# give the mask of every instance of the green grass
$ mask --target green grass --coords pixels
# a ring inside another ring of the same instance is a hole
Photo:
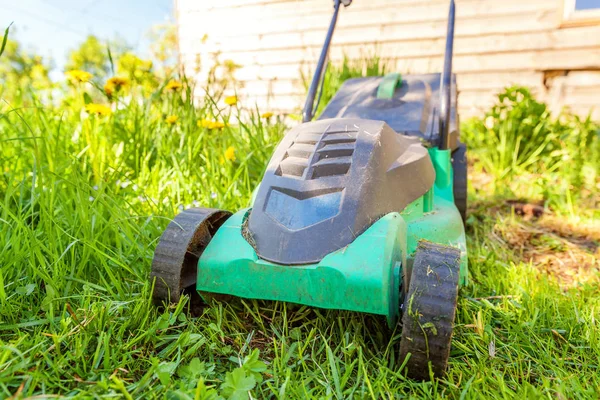
[[[578,243],[596,244],[598,165],[597,153],[581,162],[586,178],[576,186],[555,158],[541,172],[516,163],[509,174],[489,156],[490,147],[483,127],[473,122],[464,134],[473,144],[472,158],[471,213],[468,223],[470,282],[461,292],[449,372],[446,378],[418,384],[405,378],[398,358],[399,330],[389,332],[382,318],[347,312],[327,311],[280,303],[241,300],[210,305],[196,318],[189,313],[186,300],[163,311],[151,306],[149,272],[154,248],[163,229],[180,208],[197,205],[235,210],[246,205],[269,157],[285,128],[274,119],[241,116],[242,123],[214,131],[197,126],[200,119],[226,121],[237,115],[237,108],[212,105],[197,110],[180,92],[159,91],[141,102],[121,100],[121,107],[107,118],[84,115],[81,87],[72,89],[69,105],[54,106],[36,101],[35,93],[23,104],[2,105],[0,124],[0,398],[69,396],[83,398],[248,398],[389,398],[596,398],[600,390],[600,293],[597,266],[592,260],[587,282],[569,285],[528,260],[536,251],[551,254]],[[533,234],[543,226],[512,214],[504,199],[517,197],[556,204],[550,216],[579,227],[562,236],[549,227],[542,236]],[[164,122],[167,114],[180,117],[176,126]],[[235,147],[235,161],[224,158],[228,147]],[[551,187],[530,184],[541,178]],[[567,198],[560,187],[572,188]]]

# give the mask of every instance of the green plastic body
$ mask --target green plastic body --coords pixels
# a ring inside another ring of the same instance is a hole
[[[219,229],[201,256],[198,267],[197,289],[200,293],[207,292],[233,295],[245,298],[283,301],[330,309],[348,310],[383,315],[391,327],[397,323],[399,316],[402,282],[411,268],[418,242],[424,240],[457,247],[461,250],[460,282],[464,285],[467,279],[467,262],[465,233],[461,217],[454,203],[452,189],[453,182],[450,150],[429,149],[436,173],[435,184],[426,194],[413,202],[403,210],[386,215],[374,223],[349,245],[326,256],[317,264],[294,266],[279,265],[260,259],[253,248],[243,236],[242,227],[250,209],[241,210],[229,218]]]

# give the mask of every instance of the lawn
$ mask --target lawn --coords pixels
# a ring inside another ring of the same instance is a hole
[[[0,105],[0,398],[52,398],[56,397],[145,399],[288,398],[596,398],[600,392],[600,302],[599,243],[600,142],[596,125],[588,120],[563,115],[554,117],[524,89],[508,88],[485,118],[464,122],[463,137],[470,147],[470,215],[467,222],[470,270],[469,285],[461,290],[449,370],[445,378],[420,383],[405,379],[398,356],[399,330],[389,331],[381,318],[349,312],[328,311],[281,303],[240,300],[212,304],[193,314],[186,299],[163,310],[152,305],[149,271],[156,242],[172,217],[183,208],[202,206],[234,210],[245,207],[271,153],[286,129],[279,117],[252,111],[252,105],[210,97],[194,107],[186,81],[168,80],[149,93],[133,87],[111,96],[110,108],[100,106],[101,88],[85,82],[85,77],[71,76],[60,96],[47,99],[41,91],[24,89],[20,98]]]

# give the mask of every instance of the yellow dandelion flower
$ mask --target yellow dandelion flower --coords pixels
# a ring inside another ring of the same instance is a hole
[[[262,118],[267,119],[271,118],[274,114],[271,112],[266,112],[261,115]]]
[[[198,120],[197,123],[198,127],[202,128],[206,128],[210,129],[210,127],[212,123],[213,122],[207,119],[200,119],[202,120]]]
[[[165,120],[169,125],[173,125],[173,124],[177,123],[178,119],[178,116],[176,115],[170,115],[166,117]]]
[[[88,72],[80,70],[70,70],[65,73],[68,79],[74,83],[81,83],[90,81],[92,77],[92,74]]]
[[[85,109],[89,115],[90,114],[101,116],[107,116],[111,114],[112,112],[111,108],[109,106],[101,104],[90,103],[85,106]]]
[[[235,153],[235,148],[231,146],[227,148],[224,154],[225,159],[229,161],[234,161],[236,160]]]
[[[166,90],[174,92],[180,90],[183,86],[184,85],[180,82],[175,80],[170,80],[165,87]]]
[[[197,121],[197,125],[202,128],[219,130],[225,127],[225,125],[223,122],[210,120],[206,119],[202,119]]]
[[[218,121],[213,121],[213,122],[210,127],[210,129],[214,129],[219,130],[224,128],[225,126],[226,125],[222,122]]]
[[[225,104],[232,106],[236,105],[238,101],[237,96],[227,96],[224,101],[225,101]]]
[[[105,93],[110,96],[115,92],[119,92],[122,88],[124,88],[129,85],[129,79],[120,77],[112,77],[107,80],[107,81],[104,87]]]

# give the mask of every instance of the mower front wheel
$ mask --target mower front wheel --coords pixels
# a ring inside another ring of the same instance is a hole
[[[151,269],[151,279],[156,278],[154,285],[153,300],[155,304],[160,305],[164,302],[170,302],[177,303],[185,291],[195,292],[195,288],[198,268],[198,261],[202,253],[218,229],[232,213],[217,209],[191,208],[182,212],[171,221],[162,235],[155,251]]]
[[[400,345],[400,362],[404,362],[409,355],[406,367],[408,376],[413,379],[426,380],[430,377],[430,365],[434,376],[439,377],[445,373],[450,352],[453,329],[457,305],[460,263],[460,251],[456,248],[425,241],[421,241],[417,249],[410,279],[409,288],[404,301],[402,321],[402,331]]]

